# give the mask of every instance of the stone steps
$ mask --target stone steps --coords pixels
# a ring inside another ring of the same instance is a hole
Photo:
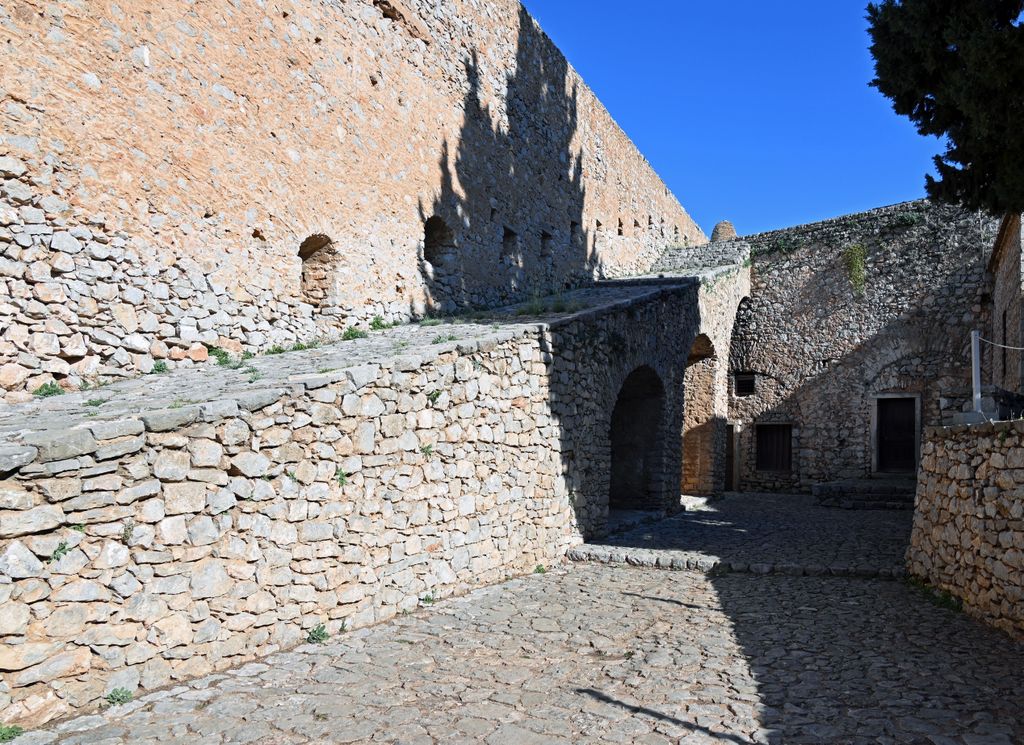
[[[679,571],[692,571],[714,575],[732,573],[767,575],[847,577],[881,579],[902,579],[906,577],[905,569],[897,566],[888,567],[867,563],[854,565],[848,564],[836,564],[828,565],[798,562],[749,562],[721,559],[717,557],[685,551],[664,550],[589,544],[583,544],[569,550],[566,555],[567,560],[580,563],[624,564],[634,566]]]
[[[890,478],[880,478],[836,481],[817,484],[812,487],[812,493],[818,505],[846,509],[913,509],[916,490],[916,479],[909,477],[894,477]]]

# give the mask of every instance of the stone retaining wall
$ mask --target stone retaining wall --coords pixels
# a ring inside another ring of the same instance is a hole
[[[910,573],[962,599],[966,610],[1017,636],[1024,639],[1024,422],[1015,421],[926,429],[918,481],[914,526],[907,556]]]
[[[463,306],[490,307],[609,276],[645,271],[666,246],[701,243],[705,236],[547,36],[516,0],[463,3],[433,0],[212,4],[142,0],[122,6],[94,3],[48,4],[30,0],[0,11],[0,29],[11,42],[0,51],[0,344],[0,394],[15,402],[52,380],[71,390],[86,382],[149,371],[156,362],[183,367],[204,359],[206,344],[249,353],[341,334],[348,325],[366,326],[376,315],[388,322]],[[432,217],[444,224],[428,248],[426,224]]]
[[[677,340],[697,335],[696,280],[673,286],[629,287],[569,295],[570,309],[541,322],[517,322],[507,316],[438,326],[412,326],[321,349],[254,359],[247,369],[210,366],[153,377],[150,391],[138,380],[16,407],[23,416],[0,430],[0,644],[0,721],[34,724],[94,705],[112,688],[149,689],[225,667],[299,642],[320,622],[332,633],[388,619],[423,602],[559,561],[569,546],[604,531],[608,507],[610,419],[618,391],[631,371],[644,364],[657,373],[667,394],[661,428],[669,433],[651,458],[664,469],[658,508],[677,506],[682,402],[680,392],[688,345]]]

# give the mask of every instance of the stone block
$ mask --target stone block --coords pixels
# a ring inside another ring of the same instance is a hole
[[[26,435],[23,439],[25,445],[35,447],[37,451],[36,460],[42,463],[65,460],[92,453],[97,449],[97,444],[89,429],[69,429],[58,431],[54,430],[37,432]]]
[[[64,511],[56,505],[41,505],[30,509],[21,511],[0,511],[0,538],[14,538],[35,533],[39,533],[59,526],[64,523]]]

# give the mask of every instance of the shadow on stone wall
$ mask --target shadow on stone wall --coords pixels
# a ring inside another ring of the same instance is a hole
[[[584,284],[600,272],[595,250],[596,240],[583,218],[585,194],[581,154],[572,148],[578,124],[578,90],[569,86],[569,64],[524,9],[520,8],[515,72],[506,78],[507,125],[495,120],[500,114],[482,101],[481,65],[475,50],[464,61],[469,88],[464,99],[463,125],[456,142],[445,142],[438,164],[442,174],[442,190],[432,204],[418,207],[424,224],[431,220],[440,230],[426,229],[419,267],[428,292],[426,313],[445,314],[468,307],[489,307]],[[502,202],[502,196],[533,194],[536,198]]]

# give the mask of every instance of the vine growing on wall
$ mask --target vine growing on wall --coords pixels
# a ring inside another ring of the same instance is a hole
[[[855,295],[859,297],[863,296],[866,288],[866,268],[867,250],[862,244],[854,244],[847,247],[844,253],[844,259],[852,288],[853,288]]]

